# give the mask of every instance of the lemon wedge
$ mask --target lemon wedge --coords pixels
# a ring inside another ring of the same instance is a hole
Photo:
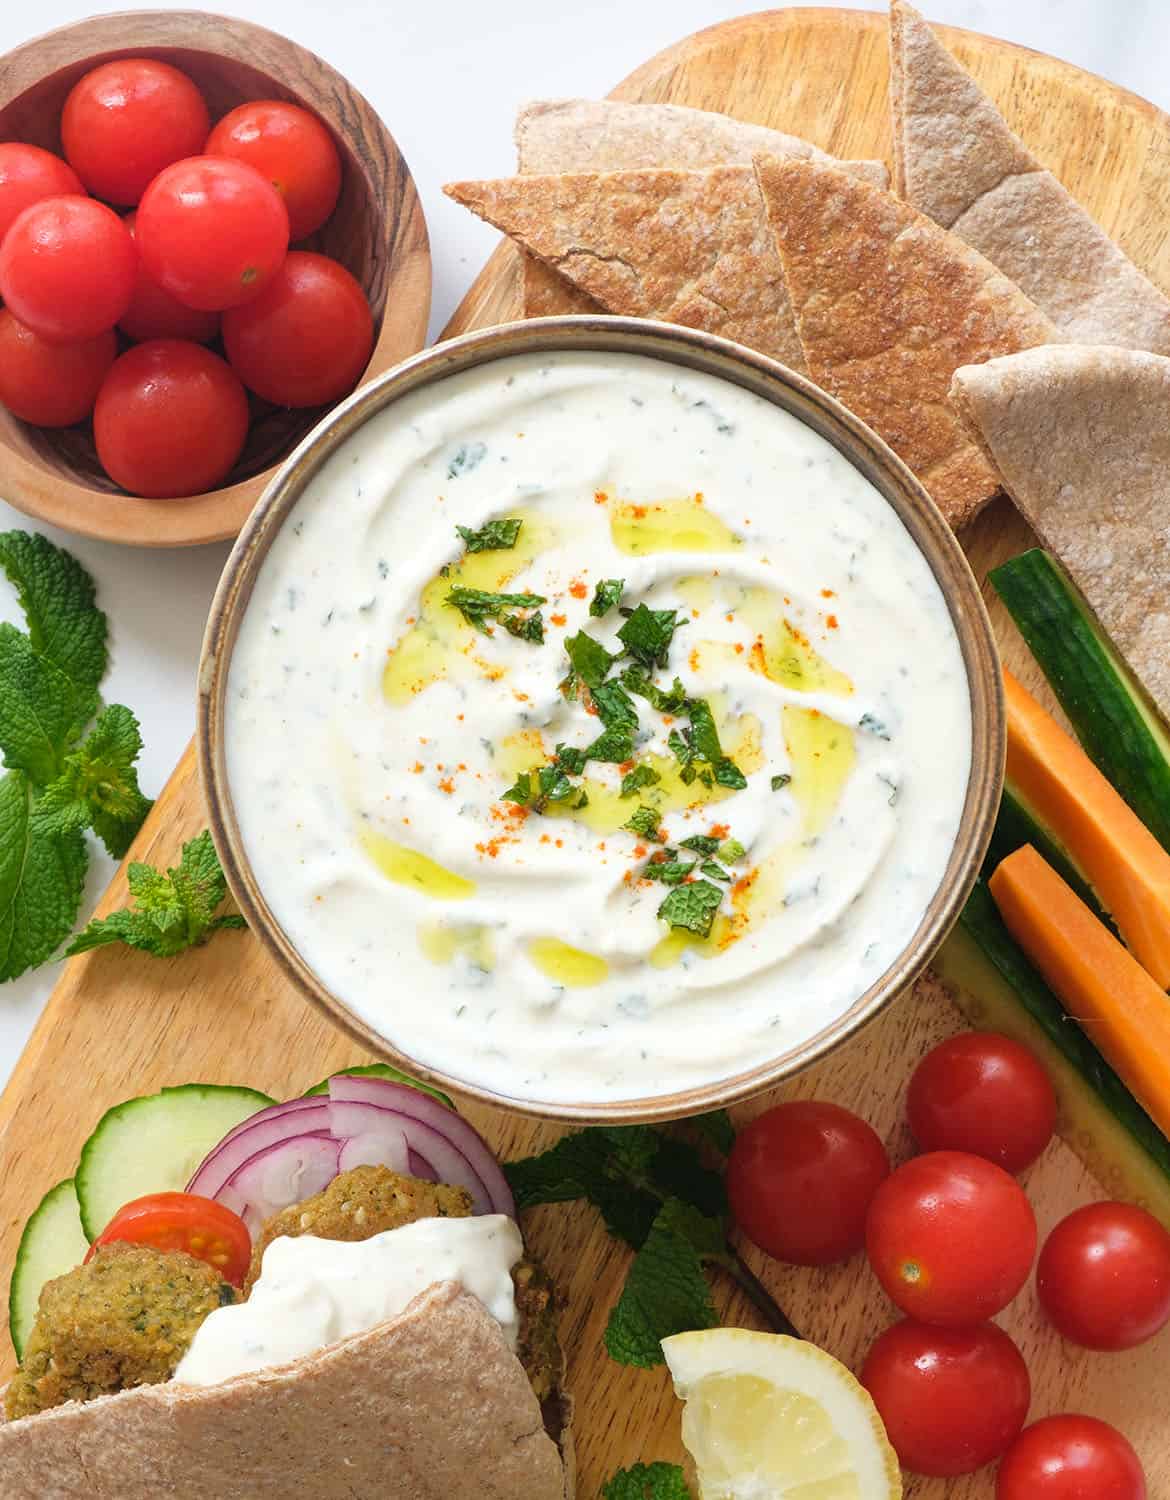
[[[843,1365],[810,1343],[784,1336],[738,1329],[719,1328],[667,1337],[661,1345],[679,1397],[686,1403],[682,1421],[683,1439],[696,1464],[701,1500],[897,1500],[903,1493],[898,1463],[869,1394]]]

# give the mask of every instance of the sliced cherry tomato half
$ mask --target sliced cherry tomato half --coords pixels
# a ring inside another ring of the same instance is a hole
[[[144,1196],[125,1205],[91,1246],[86,1258],[87,1263],[98,1247],[118,1242],[145,1245],[164,1252],[184,1252],[212,1266],[226,1280],[237,1286],[242,1285],[251,1260],[251,1236],[242,1219],[223,1205],[211,1199],[182,1192],[164,1192]]]

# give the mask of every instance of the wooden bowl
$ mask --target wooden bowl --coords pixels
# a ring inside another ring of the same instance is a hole
[[[592,316],[542,319],[508,324],[449,340],[407,362],[340,406],[288,462],[246,524],[229,559],[211,607],[199,674],[197,749],[212,833],[233,894],[251,927],[295,986],[361,1045],[415,1075],[497,1107],[547,1118],[620,1122],[647,1121],[697,1115],[770,1089],[843,1043],[874,1017],[924,969],[954,923],[973,885],[989,840],[999,803],[1005,751],[1004,704],[998,653],[980,592],[954,534],[915,476],[873,431],[817,386],[767,357],[718,337],[674,325],[629,318]],[[898,514],[938,581],[958,637],[969,687],[972,729],[971,770],[960,824],[946,871],[917,929],[897,959],[840,1017],[761,1066],[673,1094],[616,1101],[551,1103],[503,1094],[421,1064],[366,1023],[326,987],[282,930],[253,874],[235,813],[226,765],[225,699],[233,648],[261,565],[306,487],[335,450],[377,414],[412,391],[478,365],[516,354],[567,350],[641,354],[724,378],[787,411],[833,445],[879,492]]]
[[[246,99],[279,98],[306,106],[330,126],[341,153],[344,183],[331,220],[305,244],[341,260],[363,285],[375,316],[376,342],[363,384],[424,345],[429,314],[431,271],[425,220],[410,173],[391,136],[370,104],[326,62],[284,37],[247,22],[196,11],[143,11],[90,18],[33,40],[0,58],[0,139],[27,141],[60,153],[59,117],[67,92],[90,67],[118,56],[143,55],[168,61],[190,75],[201,88],[215,120]],[[0,494],[25,513],[75,533],[142,546],[189,546],[236,536],[279,463],[322,416],[323,410],[291,411],[254,403],[254,420],[245,450],[224,488],[179,500],[146,500],[126,495],[101,471],[88,425],[54,432],[31,427],[0,408]]]

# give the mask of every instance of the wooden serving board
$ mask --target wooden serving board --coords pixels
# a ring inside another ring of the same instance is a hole
[[[0,1103],[0,1267],[7,1276],[23,1222],[47,1187],[72,1172],[80,1145],[105,1107],[124,1098],[188,1080],[248,1083],[281,1097],[296,1094],[331,1070],[359,1061],[353,1045],[291,991],[247,933],[219,935],[207,948],[166,963],[109,948],[69,963]],[[803,9],[760,14],[701,32],[643,66],[615,91],[628,100],[671,101],[728,112],[806,137],[839,156],[889,158],[885,19],[856,11]],[[988,38],[944,29],[944,39],[1001,104],[1012,124],[1150,274],[1170,287],[1170,120],[1148,103],[1068,65]],[[600,1339],[628,1260],[585,1207],[561,1206],[534,1211],[525,1226],[529,1241],[557,1277],[569,1304],[561,1326],[578,1413],[581,1500],[593,1500],[613,1468],[643,1459],[680,1457],[678,1408],[665,1373],[624,1370],[607,1359]],[[1146,1463],[1152,1496],[1170,1496],[1170,1439],[1160,1389],[1170,1354],[1170,1333],[1132,1354],[1105,1357],[1071,1349],[1043,1325],[1030,1286],[1001,1319],[1026,1352],[1034,1383],[1033,1415],[1080,1409],[1116,1422],[1131,1436]],[[785,1092],[835,1099],[867,1116],[901,1156],[910,1146],[901,1117],[904,1086],[915,1060],[962,1023],[946,1003],[919,990],[898,1000],[860,1037],[806,1074]],[[862,1261],[817,1273],[778,1267],[749,1248],[748,1258],[805,1334],[854,1367],[893,1314]],[[206,821],[193,756],[187,753],[135,844],[134,857],[165,865]],[[1056,1142],[1026,1178],[1044,1232],[1069,1209],[1102,1194],[1067,1147]],[[495,255],[451,323],[452,333],[501,319],[514,310],[513,256]],[[977,574],[1032,542],[1030,534],[1004,501],[984,514],[965,539]],[[540,1148],[559,1133],[556,1127],[473,1107],[466,1111],[505,1159]],[[959,1481],[908,1480],[906,1494],[924,1500],[992,1500],[993,1480],[987,1472]],[[1012,666],[1033,683],[1038,675],[1003,614],[995,610],[1001,643]],[[726,1321],[758,1327],[752,1311],[730,1286],[719,1285],[718,1301]],[[126,901],[121,873],[104,900],[103,910]]]

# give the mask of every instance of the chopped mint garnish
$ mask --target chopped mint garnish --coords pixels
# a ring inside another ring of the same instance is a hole
[[[490,521],[476,531],[462,525],[457,525],[455,529],[464,542],[468,554],[494,550],[510,550],[515,546],[523,521],[517,517]]]
[[[624,590],[624,579],[605,579],[598,582],[589,609],[590,615],[595,618],[604,617],[614,606],[619,604]]]
[[[689,699],[686,706],[690,726],[683,731],[672,730],[667,743],[681,764],[680,779],[689,786],[697,777],[707,786],[715,784],[734,790],[741,790],[747,786],[746,778],[732,759],[723,754],[713,714],[705,699]]]
[[[693,872],[698,861],[683,861],[670,857],[677,851],[665,850],[666,858],[648,861],[640,873],[640,878],[671,885],[678,885]]]
[[[654,709],[662,713],[676,715],[685,711],[688,697],[681,681],[676,675],[669,693],[653,683],[642,668],[632,665],[625,668],[621,675],[621,681],[628,691],[646,699]]]
[[[583,631],[579,631],[565,642],[565,649],[570,661],[572,672],[565,682],[572,683],[575,689],[578,681],[593,689],[603,681],[616,658],[598,641]],[[566,692],[566,696],[576,696],[574,692]],[[564,683],[561,691],[565,691]]]
[[[701,866],[701,873],[709,878],[727,882],[732,881],[732,876],[718,864],[713,861],[704,861]]]
[[[644,668],[665,667],[667,655],[675,630],[685,624],[685,620],[679,619],[675,609],[651,610],[642,602],[628,616],[617,634],[629,655]]]
[[[588,799],[586,788],[573,785],[562,766],[554,763],[520,774],[513,786],[503,793],[502,799],[528,807],[538,814],[544,812],[550,802],[563,802],[574,809],[586,806]]]
[[[745,847],[738,839],[730,838],[721,843],[716,851],[720,860],[727,864],[734,863],[741,859],[746,852]]]
[[[556,761],[568,774],[581,774],[588,759],[586,752],[581,749],[558,743],[555,754]]]
[[[704,880],[695,880],[677,887],[671,891],[659,908],[657,915],[672,927],[684,929],[704,938],[710,934],[716,912],[723,899],[723,892],[717,887]]]
[[[786,787],[791,783],[792,778],[790,774],[786,773],[773,775],[770,782],[771,790],[777,791]]]
[[[592,759],[620,764],[632,758],[634,747],[634,734],[638,727],[637,712],[631,699],[619,682],[611,680],[598,683],[591,691],[592,701],[605,730],[587,749],[586,754]]]
[[[658,840],[660,836],[659,831],[660,813],[655,809],[644,804],[639,806],[623,826],[628,830],[643,837]]]
[[[620,796],[624,798],[632,796],[643,787],[660,783],[661,775],[652,767],[644,763],[635,767],[622,778]]]
[[[457,586],[449,591],[445,598],[445,603],[459,610],[468,623],[486,633],[488,619],[499,619],[507,609],[535,609],[548,601],[542,596],[526,593],[499,593]],[[505,625],[513,634],[520,634],[504,621]]]
[[[517,614],[503,614],[499,616],[500,622],[511,635],[531,643],[544,644],[544,626],[542,612],[538,609],[527,617]]]
[[[693,835],[680,841],[680,847],[707,856],[715,854],[719,847],[719,838],[707,835]]]

